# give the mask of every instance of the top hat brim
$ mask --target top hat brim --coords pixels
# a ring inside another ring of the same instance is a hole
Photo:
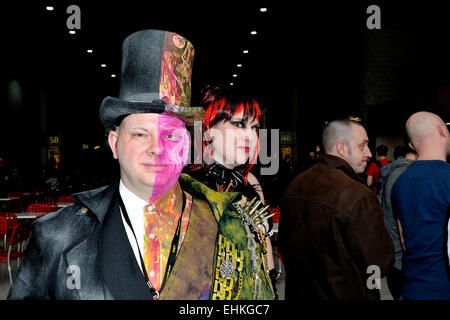
[[[185,122],[186,126],[193,126],[195,121],[203,121],[204,109],[201,107],[182,107],[165,103],[163,100],[154,100],[153,102],[129,101],[108,96],[102,101],[99,112],[101,122],[106,130],[109,131],[113,130],[117,120],[121,117],[132,114],[145,113],[152,113],[163,114],[175,117]]]

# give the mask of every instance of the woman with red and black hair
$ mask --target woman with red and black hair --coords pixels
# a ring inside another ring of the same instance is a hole
[[[263,191],[255,175],[250,172],[257,160],[259,152],[259,129],[262,116],[258,102],[254,99],[242,95],[233,88],[225,88],[213,87],[206,90],[201,104],[205,109],[205,114],[202,125],[203,134],[202,150],[203,160],[201,164],[195,164],[190,166],[187,171],[194,178],[214,190],[221,192],[240,192],[250,200],[256,197],[264,203]],[[272,249],[270,238],[266,236],[267,252],[267,260],[274,289],[275,285],[276,272],[274,268]],[[266,221],[263,225],[263,232],[267,235],[271,229]]]
[[[201,149],[196,151],[203,155],[203,163],[191,165],[189,172],[195,172],[196,177],[201,173],[200,180],[213,189],[219,191],[237,191],[254,196],[256,191],[262,197],[262,189],[253,187],[248,190],[249,184],[258,187],[256,178],[250,171],[257,159],[259,151],[258,130],[260,126],[261,116],[260,107],[256,100],[243,97],[236,91],[230,88],[213,87],[206,90],[202,103],[205,109],[205,114],[202,125],[203,139]],[[204,179],[203,174],[212,179]]]

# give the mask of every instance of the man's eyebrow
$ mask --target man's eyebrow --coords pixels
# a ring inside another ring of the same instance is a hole
[[[147,133],[148,134],[155,134],[155,130],[154,130],[155,128],[157,133],[159,131],[157,127],[147,128],[143,126],[137,125],[135,126],[131,126],[128,128],[127,129],[129,132],[135,130],[141,130]]]
[[[174,130],[188,130],[185,127],[177,125],[165,124],[164,127],[158,128],[159,131],[166,130],[166,131],[169,130],[173,131]]]
[[[150,131],[146,128],[138,125],[136,126],[131,126],[127,129],[131,130],[135,130],[137,129],[145,131]]]

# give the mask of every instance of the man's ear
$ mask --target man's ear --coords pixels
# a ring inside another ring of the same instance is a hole
[[[336,144],[336,150],[337,154],[341,157],[345,157],[346,153],[347,155],[348,147],[347,145],[343,140],[339,140]]]
[[[444,138],[448,138],[447,137],[449,133],[448,129],[444,126],[442,125],[438,125],[437,127],[439,135]]]
[[[114,159],[118,159],[117,150],[117,144],[118,136],[118,132],[114,131],[110,131],[108,137],[108,142],[113,154]]]
[[[413,149],[415,151],[417,151],[411,142],[408,143],[408,144],[412,150]]]

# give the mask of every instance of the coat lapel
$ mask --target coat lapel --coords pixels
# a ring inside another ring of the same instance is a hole
[[[75,287],[71,290],[76,290],[81,300],[102,300],[105,298],[103,284],[103,280],[101,276],[101,271],[99,265],[99,259],[98,255],[100,251],[100,232],[95,232],[88,238],[76,246],[66,253],[66,261],[72,273],[72,277],[77,276],[76,273],[80,276],[79,287]],[[66,277],[70,278],[70,272]]]
[[[101,270],[104,276],[105,285],[114,299],[127,300],[153,300],[151,295],[135,257],[123,224],[119,209],[118,202],[115,200],[104,220],[102,231],[102,240],[103,246],[101,252]]]
[[[106,189],[98,196],[92,197],[87,193],[75,195],[74,199],[90,209],[95,215],[100,223],[98,229],[90,234],[86,239],[76,245],[65,254],[68,267],[74,266],[79,268],[80,286],[73,288],[81,300],[121,299],[128,300],[153,299],[142,275],[140,268],[137,263],[122,221],[118,204],[115,194],[118,187],[117,184]],[[67,279],[71,276],[68,268]],[[112,199],[106,202],[102,199]]]

